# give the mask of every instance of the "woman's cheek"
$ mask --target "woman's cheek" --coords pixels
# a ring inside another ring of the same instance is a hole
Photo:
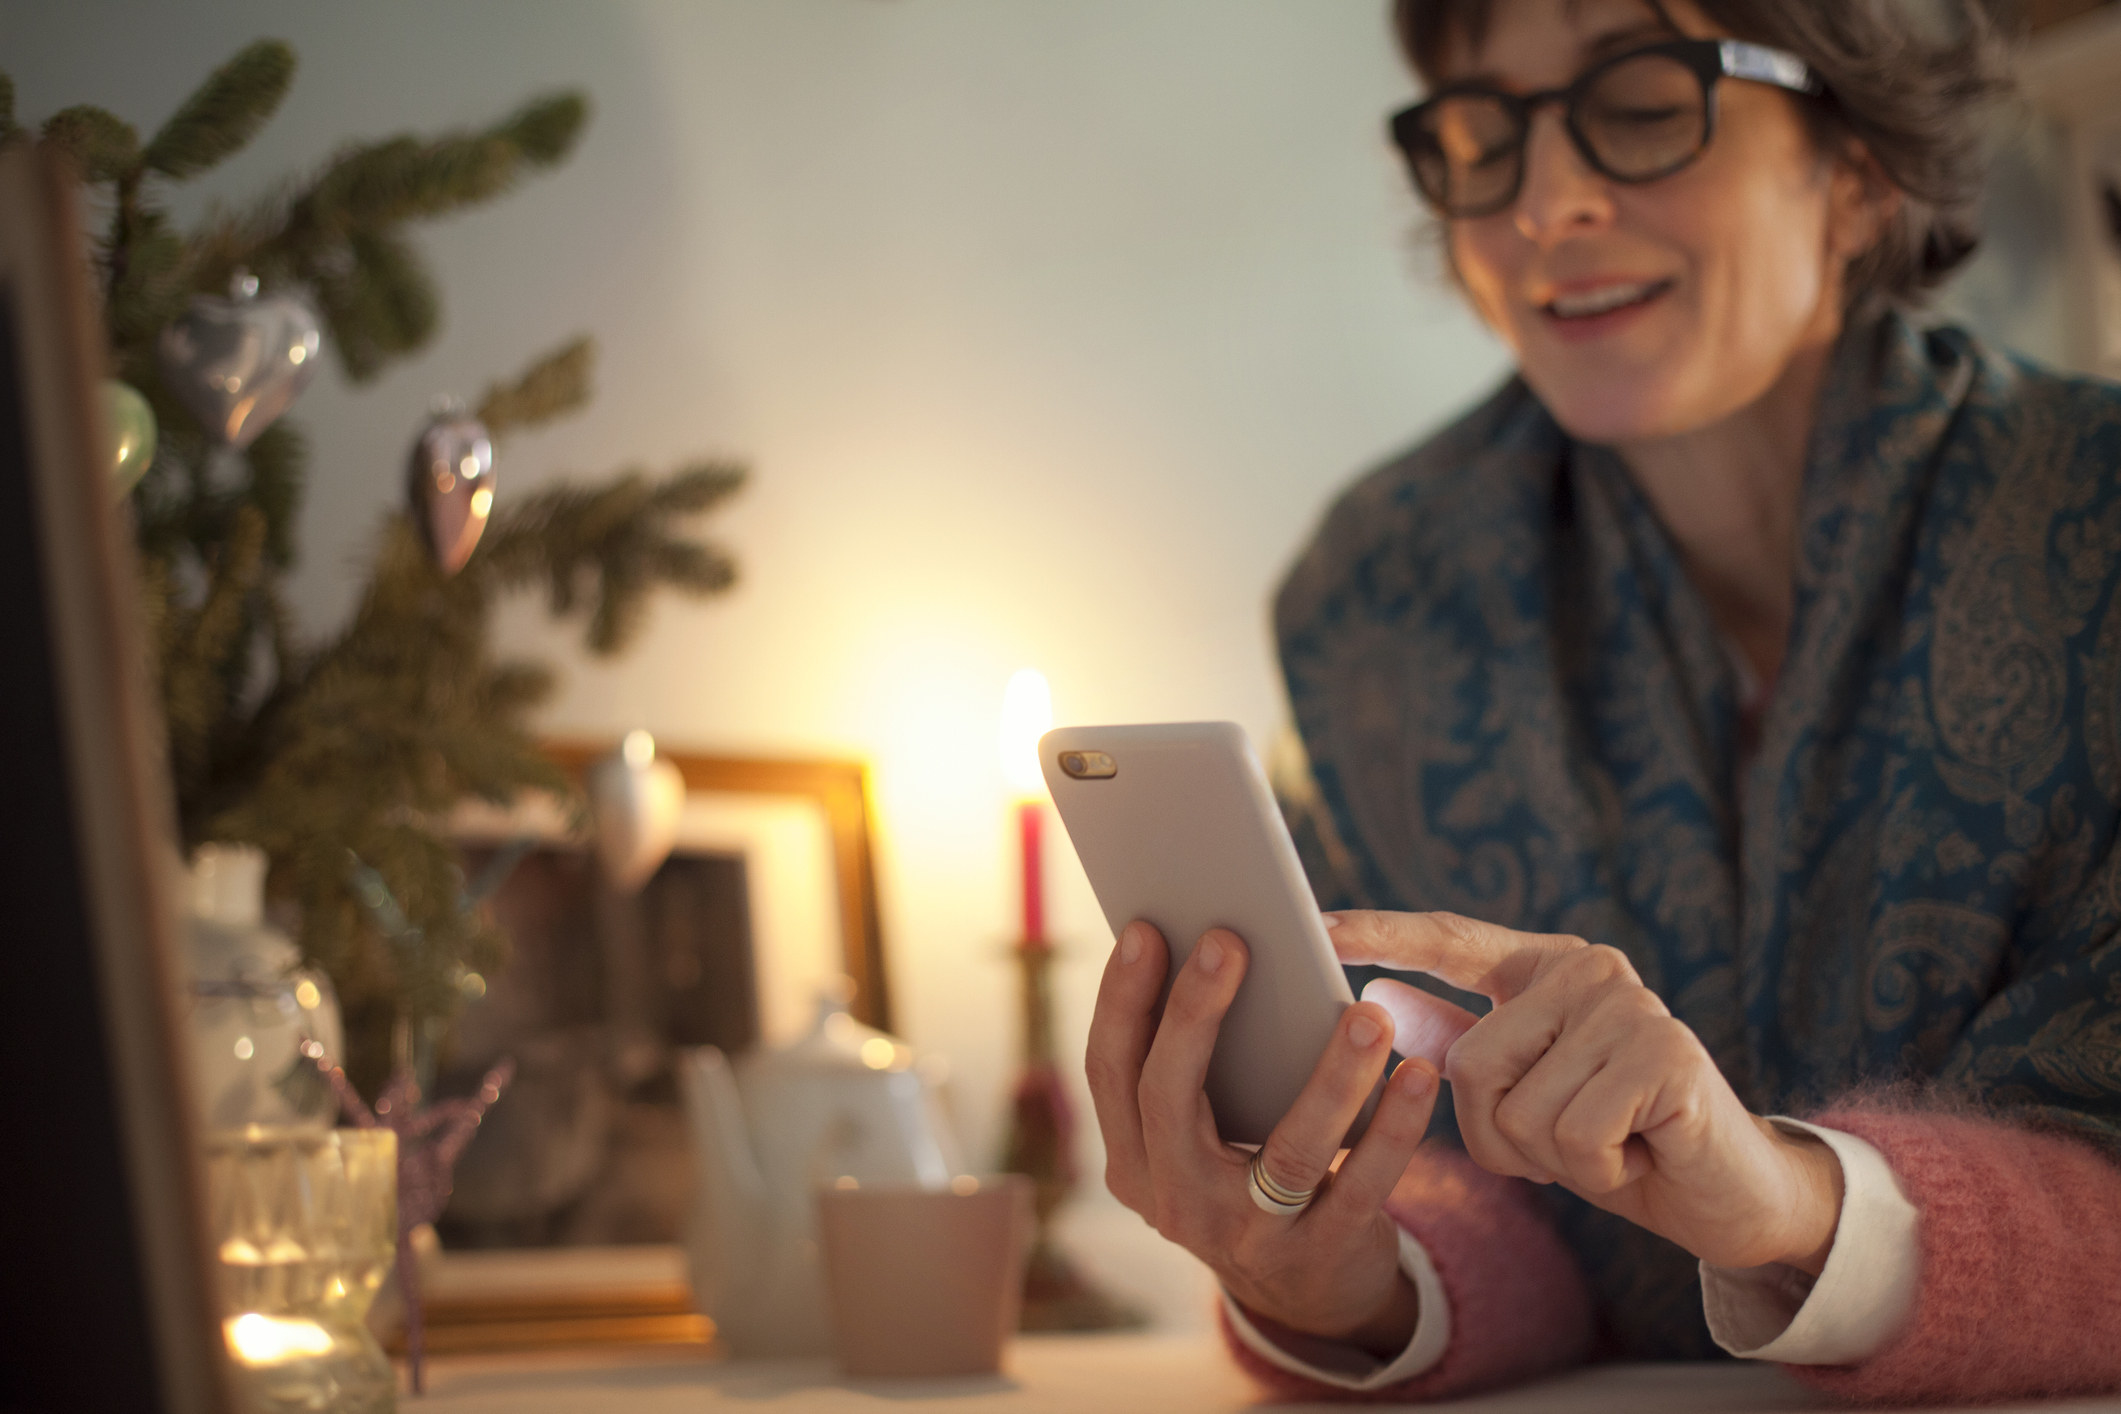
[[[1495,217],[1476,221],[1457,221],[1450,223],[1447,239],[1454,272],[1478,317],[1521,358],[1524,346],[1523,332],[1513,323],[1513,312],[1508,293],[1513,278],[1505,255],[1487,226]]]
[[[1834,270],[1830,180],[1804,146],[1794,140],[1760,155],[1748,181],[1715,210],[1722,216],[1712,240],[1725,255],[1729,286],[1728,301],[1738,316],[1727,334],[1731,339],[1749,341],[1755,358],[1781,366],[1823,325],[1838,325],[1839,281]]]
[[[1809,240],[1815,227],[1801,208],[1786,212],[1772,235],[1756,233],[1733,240],[1743,254],[1728,263],[1716,341],[1725,351],[1723,384],[1734,389],[1763,395],[1808,341],[1837,320],[1824,318],[1823,302],[1830,298],[1823,239]]]

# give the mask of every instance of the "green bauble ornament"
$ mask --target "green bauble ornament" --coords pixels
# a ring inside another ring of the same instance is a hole
[[[153,411],[144,396],[128,384],[114,379],[105,379],[101,386],[102,399],[110,458],[108,470],[116,495],[122,498],[132,490],[153,460],[157,442],[157,424]]]

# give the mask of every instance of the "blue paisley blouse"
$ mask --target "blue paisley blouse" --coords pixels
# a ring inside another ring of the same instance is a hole
[[[1611,451],[1570,441],[1520,380],[1404,458],[1366,476],[1340,499],[1278,593],[1276,624],[1288,690],[1316,788],[1297,824],[1324,906],[1456,911],[1520,930],[1574,934],[1623,949],[1756,1113],[1805,1113],[1858,1087],[1914,1083],[1932,1104],[1974,1104],[2121,1149],[2121,602],[2121,389],[2046,371],[1889,313],[1853,322],[1834,354],[1808,454],[1787,654],[1749,751],[1740,750],[1736,671],[1671,542]],[[1590,1280],[1610,1352],[1638,1358],[1713,1358],[1694,1260],[1678,1247],[1553,1188],[1555,1218]]]

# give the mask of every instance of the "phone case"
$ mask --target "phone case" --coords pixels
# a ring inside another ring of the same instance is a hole
[[[1168,943],[1174,977],[1201,935],[1213,927],[1228,927],[1246,941],[1250,966],[1224,1022],[1209,1068],[1205,1091],[1224,1140],[1260,1144],[1297,1098],[1330,1039],[1337,1019],[1353,998],[1270,787],[1239,725],[1225,722],[1067,727],[1046,733],[1040,744],[1041,770],[1114,935],[1137,917],[1155,925]],[[1101,780],[1072,777],[1059,763],[1064,753],[1103,752],[1117,769]],[[1374,1090],[1343,1143],[1352,1144],[1366,1125],[1379,1093]]]

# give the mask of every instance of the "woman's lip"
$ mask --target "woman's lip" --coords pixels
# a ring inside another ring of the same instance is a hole
[[[1537,310],[1546,328],[1565,342],[1581,342],[1603,337],[1615,332],[1658,305],[1673,289],[1673,281],[1648,282],[1649,289],[1645,297],[1611,310],[1596,314],[1566,317],[1555,314],[1550,304],[1541,304]],[[1612,282],[1602,282],[1595,288],[1608,287]],[[1577,293],[1573,288],[1565,293]]]

